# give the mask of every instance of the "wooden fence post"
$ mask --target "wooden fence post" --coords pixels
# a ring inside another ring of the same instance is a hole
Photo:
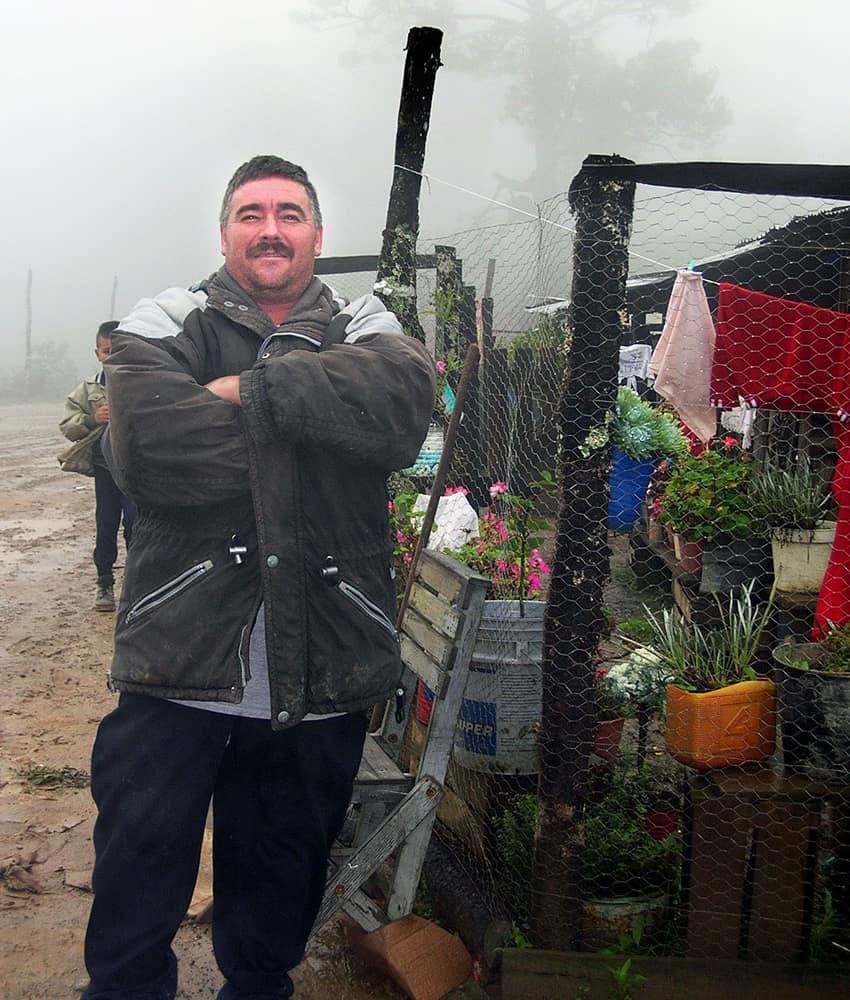
[[[561,493],[555,554],[544,636],[538,813],[532,928],[535,943],[546,948],[570,949],[577,943],[581,902],[581,856],[584,833],[582,814],[594,717],[594,666],[600,638],[604,634],[603,589],[608,575],[607,510],[611,453],[606,431],[616,400],[619,340],[626,315],[625,287],[634,196],[633,182],[597,180],[583,168],[595,163],[628,162],[619,157],[588,157],[569,189],[576,224],[570,318],[566,335],[570,348],[560,410],[562,440]]]
[[[395,312],[406,332],[424,343],[425,335],[417,314],[416,283],[416,246],[419,235],[419,201],[421,178],[436,72],[440,64],[441,30],[429,27],[410,28],[407,41],[407,51],[398,117],[393,178],[381,251],[378,264],[376,292],[388,308]]]
[[[456,266],[456,251],[454,247],[438,245],[435,248],[435,299],[434,303],[435,313],[435,358],[444,359],[449,355],[455,355],[458,341],[459,303],[456,296],[455,280]]]

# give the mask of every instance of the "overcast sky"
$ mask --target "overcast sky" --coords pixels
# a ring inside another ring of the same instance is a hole
[[[320,25],[289,17],[310,2],[151,0],[134,6],[111,0],[37,0],[5,11],[0,43],[0,79],[4,95],[0,171],[6,205],[0,281],[3,309],[1,370],[19,367],[23,358],[27,269],[33,270],[33,340],[67,340],[82,360],[97,324],[108,316],[114,275],[118,277],[117,316],[123,315],[138,298],[174,284],[188,284],[219,266],[217,215],[222,189],[235,166],[256,152],[276,152],[306,165],[319,191],[325,218],[325,255],[377,251],[390,181],[406,28],[418,23],[414,13],[382,55],[351,59],[352,49],[369,52],[369,29]],[[843,0],[697,0],[695,11],[650,30],[622,24],[609,41],[625,56],[662,37],[697,39],[696,67],[717,70],[716,92],[730,104],[733,119],[721,137],[682,150],[670,144],[671,158],[850,163],[847,52],[850,5]],[[446,34],[436,86],[425,169],[439,179],[488,196],[496,193],[494,175],[529,170],[532,157],[520,130],[504,118],[499,81],[464,76],[452,64],[454,37]],[[487,225],[487,203],[436,182],[422,189],[422,234],[448,234],[470,220]],[[604,147],[585,151],[631,153],[613,133]],[[456,12],[481,11],[484,0],[456,0]],[[578,162],[564,175],[564,190]]]

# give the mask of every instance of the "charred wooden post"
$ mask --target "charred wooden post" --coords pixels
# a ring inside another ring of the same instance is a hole
[[[486,455],[482,450],[480,434],[480,365],[470,382],[463,421],[459,429],[458,442],[458,454],[454,469],[460,479],[468,484],[475,494],[481,494],[476,485],[486,468]],[[459,317],[458,351],[466,352],[470,344],[478,343],[478,337],[476,317],[476,288],[471,285],[461,285]]]
[[[532,925],[535,942],[545,948],[569,949],[577,943],[582,888],[581,859],[584,833],[582,814],[594,717],[594,670],[599,641],[604,632],[603,589],[608,575],[607,512],[611,458],[608,428],[616,400],[619,340],[626,320],[625,289],[635,184],[617,180],[602,182],[584,168],[596,163],[628,163],[621,157],[589,157],[570,187],[570,201],[576,220],[570,317],[566,329],[568,360],[560,408],[562,442],[560,510],[544,640],[538,814]]]
[[[428,27],[410,28],[406,47],[407,51],[398,117],[393,179],[377,274],[376,293],[398,317],[406,332],[424,343],[425,335],[417,314],[416,279],[416,246],[419,234],[419,201],[421,178],[436,72],[440,65],[441,30]]]
[[[444,359],[449,355],[456,355],[458,342],[459,302],[457,297],[456,280],[457,264],[455,248],[441,245],[435,246],[436,275],[434,299],[435,319],[435,358]]]

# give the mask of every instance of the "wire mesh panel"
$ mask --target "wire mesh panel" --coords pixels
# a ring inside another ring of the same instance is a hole
[[[447,495],[465,499],[437,514],[432,539],[493,580],[469,680],[441,817],[441,841],[466,895],[521,941],[563,948],[618,948],[700,958],[844,962],[850,954],[850,637],[850,577],[846,424],[850,410],[850,207],[811,199],[641,188],[632,195],[620,189],[575,190],[541,205],[538,220],[472,230],[422,242],[422,255],[448,248],[451,275],[421,271],[420,309],[440,375],[433,425],[444,429],[450,413],[442,387],[456,387],[466,343],[477,340],[483,352],[448,473]],[[420,467],[390,482],[400,588],[413,551],[432,476]],[[419,727],[427,725],[427,691],[420,691]]]

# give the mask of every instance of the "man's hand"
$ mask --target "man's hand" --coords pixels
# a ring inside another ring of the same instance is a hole
[[[205,385],[207,389],[225,401],[241,406],[240,393],[239,389],[240,385],[240,376],[236,375],[231,375],[218,378],[213,380]]]
[[[94,418],[98,424],[107,424],[109,421],[109,410],[108,403],[104,403],[94,412]]]

